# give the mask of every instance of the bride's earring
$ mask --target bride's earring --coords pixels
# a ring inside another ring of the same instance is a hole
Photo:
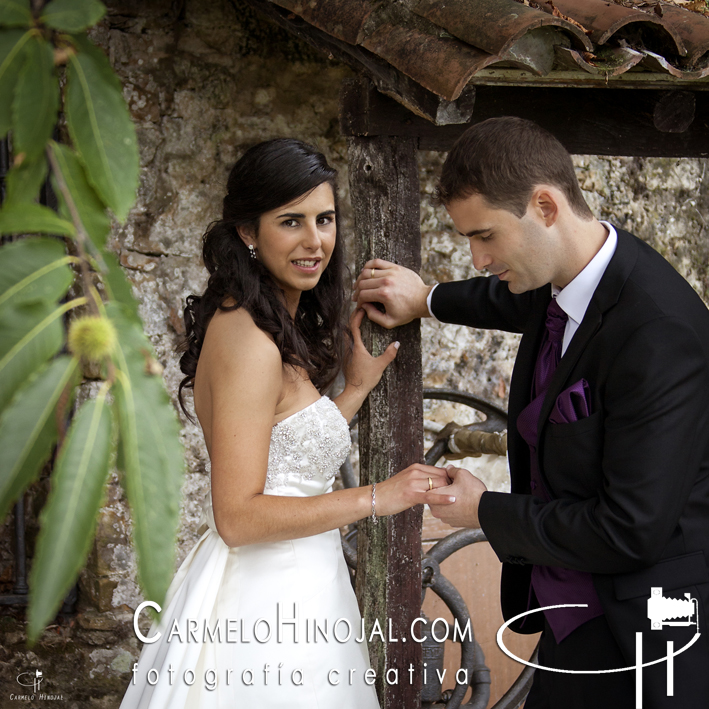
[[[255,248],[253,244],[249,244],[248,246],[249,252],[250,257],[255,260],[256,258]]]

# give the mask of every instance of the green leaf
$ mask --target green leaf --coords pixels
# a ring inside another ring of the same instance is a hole
[[[65,111],[69,132],[80,159],[86,169],[89,180],[103,201],[114,213],[120,221],[124,220],[135,199],[139,172],[139,160],[135,130],[115,75],[107,59],[97,48],[87,49],[88,42],[76,38],[80,52],[68,59]]]
[[[29,0],[0,0],[0,26],[13,27],[28,27],[32,25],[33,20]]]
[[[73,280],[73,273],[67,264],[73,257],[66,255],[63,242],[55,239],[39,238],[27,238],[0,248],[0,411],[6,407],[19,387],[39,368],[60,349],[64,341],[63,313],[77,304],[75,300],[58,306],[57,301],[64,296]]]
[[[123,453],[123,445],[121,441],[120,434],[117,441],[116,453],[115,466],[119,474],[120,479],[122,483],[125,479],[125,463]],[[118,420],[118,415],[116,414],[114,419]],[[114,403],[114,407],[117,411],[117,407]]]
[[[72,391],[79,368],[79,360],[66,356],[61,356],[53,361],[36,376],[24,385],[0,418],[0,520],[4,519],[10,507],[27,487],[39,474],[43,465],[49,456],[57,436],[57,424],[55,414],[62,393],[68,388]]]
[[[86,33],[79,33],[71,36],[76,48],[79,52],[92,58],[100,70],[105,81],[119,91],[122,91],[122,83],[114,71],[104,50],[96,45],[87,37]]]
[[[75,229],[72,223],[57,216],[55,212],[47,207],[37,204],[7,204],[0,209],[0,234],[16,234],[39,233],[75,236]]]
[[[12,110],[13,150],[16,155],[24,153],[27,159],[34,160],[44,153],[46,143],[50,138],[56,122],[59,103],[59,84],[54,65],[52,44],[40,38],[36,38],[25,47],[25,59],[16,85]]]
[[[97,399],[86,401],[75,417],[57,459],[52,478],[52,488],[40,517],[40,529],[30,577],[30,598],[28,635],[30,642],[34,643],[46,625],[53,619],[69,589],[84,565],[94,537],[98,513],[101,505],[104,486],[108,477],[112,432],[111,410],[104,392]]]
[[[50,146],[53,154],[59,166],[62,176],[77,210],[84,228],[94,244],[99,250],[104,246],[110,227],[110,220],[103,204],[87,179],[86,174],[76,154],[68,147],[51,141]],[[59,187],[55,183],[54,188],[60,204],[60,215],[68,220],[72,219]]]
[[[73,279],[73,273],[67,264],[71,257],[67,257],[64,243],[57,239],[38,237],[23,239],[6,245],[0,248],[0,307],[4,307],[12,303],[28,302],[40,300],[57,301],[64,296]]]
[[[16,85],[24,57],[25,46],[32,36],[31,32],[26,32],[19,30],[0,30],[0,139],[4,138],[12,126],[12,107]]]
[[[6,407],[19,387],[38,369],[49,359],[59,351],[64,342],[63,309],[44,301],[32,303],[24,303],[0,309],[0,411]]]
[[[72,33],[79,32],[93,26],[104,16],[106,9],[104,5],[96,0],[53,0],[45,6],[40,20],[49,27],[60,31]]]
[[[6,179],[7,192],[5,203],[31,203],[35,201],[47,175],[48,169],[47,161],[42,154],[36,160],[24,159],[21,164],[14,167],[8,172]]]
[[[108,269],[103,275],[103,280],[107,290],[111,299],[121,304],[124,308],[124,315],[142,327],[142,321],[139,314],[138,307],[138,303],[132,294],[132,288],[116,256],[111,252],[103,251],[103,257]]]
[[[179,436],[180,430],[175,410],[167,394],[161,377],[146,373],[146,357],[152,356],[152,348],[141,327],[132,320],[118,303],[109,303],[105,308],[118,332],[118,345],[113,360],[119,372],[115,387],[115,398],[119,424],[126,490],[132,511],[134,541],[138,556],[139,577],[147,597],[161,604],[172,577],[175,541],[179,518],[179,499],[184,462],[183,451]]]

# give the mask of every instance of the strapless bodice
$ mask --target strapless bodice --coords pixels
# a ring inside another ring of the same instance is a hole
[[[348,424],[336,404],[324,395],[317,401],[274,425],[272,429],[264,494],[298,497],[314,496],[330,491],[335,475],[350,451],[351,442]],[[198,532],[202,533],[208,527],[216,533],[210,491],[204,499]]]
[[[326,491],[349,452],[351,443],[348,425],[336,404],[324,395],[314,403],[283,420],[273,427],[271,436],[267,474],[264,493],[269,494],[288,494],[282,489],[307,484],[308,494],[319,494]],[[317,492],[312,492],[312,482],[322,488]]]

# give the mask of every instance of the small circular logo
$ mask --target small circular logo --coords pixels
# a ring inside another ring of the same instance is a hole
[[[35,669],[37,670],[20,673],[17,677],[18,684],[24,687],[31,687],[34,693],[38,693],[40,685],[43,679],[43,674],[41,670]]]

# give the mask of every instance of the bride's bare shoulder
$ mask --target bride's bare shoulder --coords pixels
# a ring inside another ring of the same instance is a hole
[[[243,307],[232,310],[224,310],[218,309],[210,320],[205,336],[200,358],[204,357],[208,359],[217,358],[222,365],[230,362],[257,361],[281,367],[281,359],[279,350],[272,337],[257,326],[252,317]]]

